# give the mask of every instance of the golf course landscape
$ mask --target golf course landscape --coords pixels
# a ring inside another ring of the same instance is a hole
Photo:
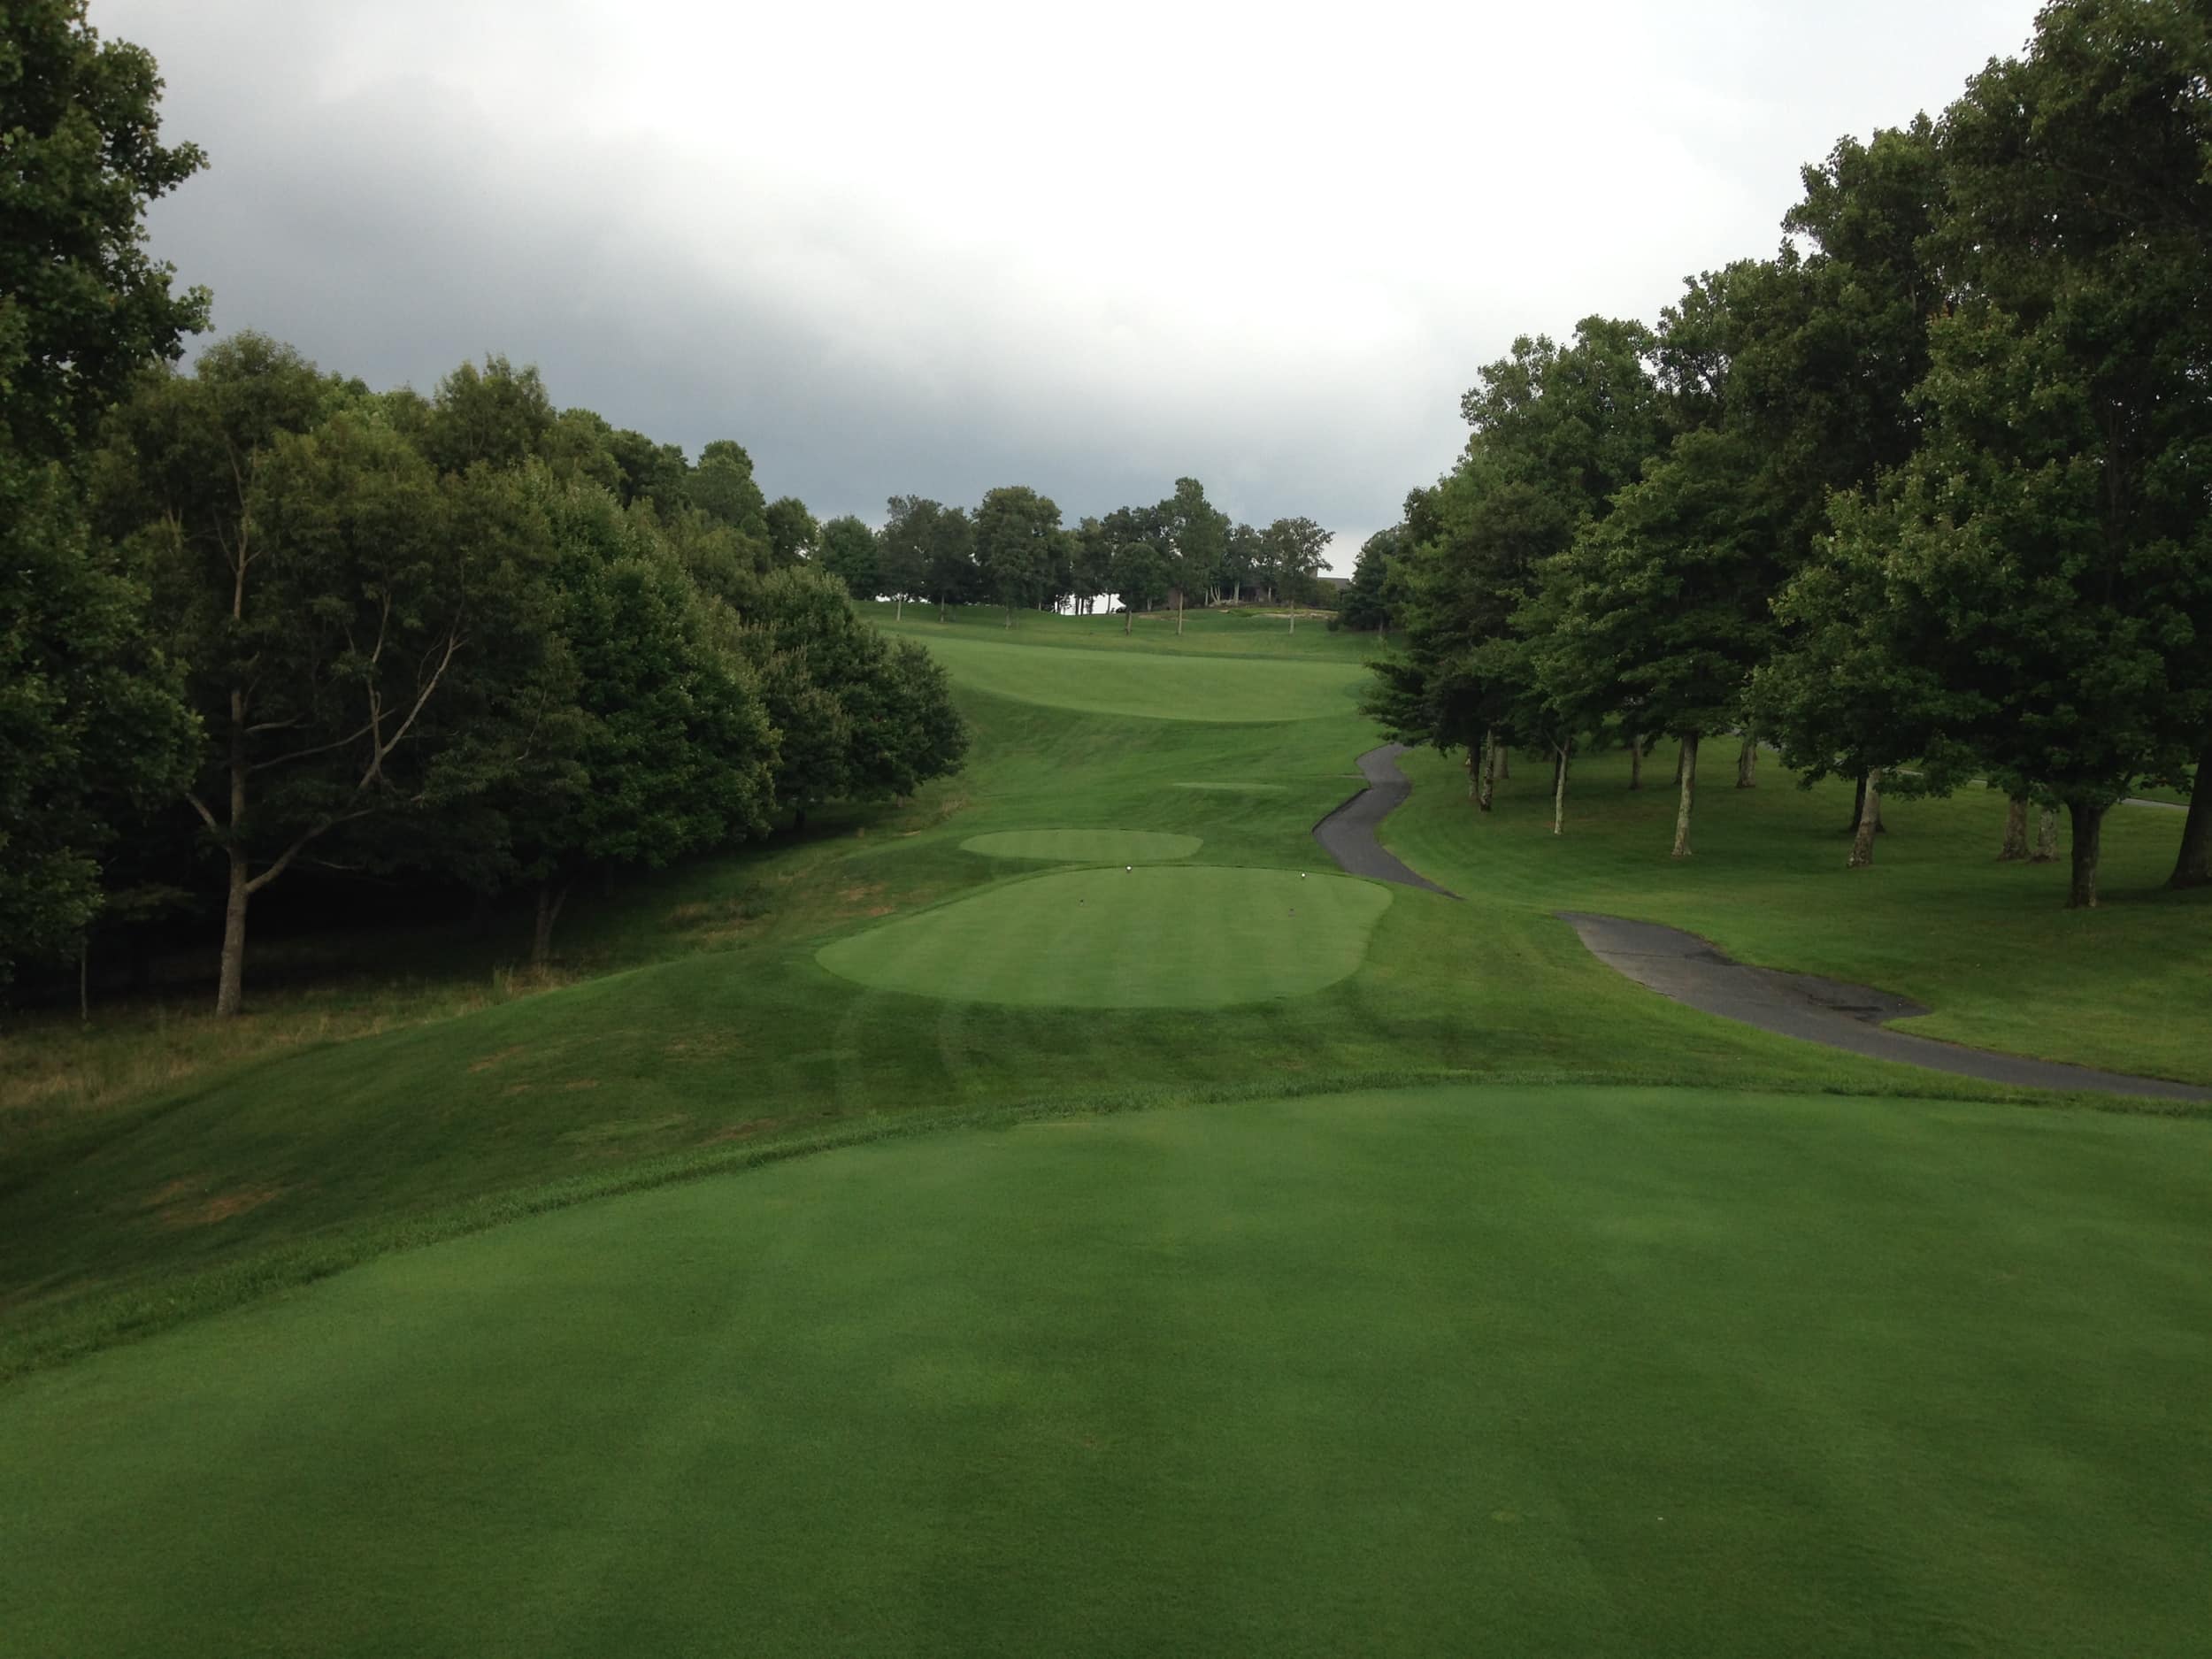
[[[1383,738],[1357,708],[1377,641],[1251,609],[1123,618],[879,605],[869,618],[942,663],[972,738],[965,768],[895,805],[832,810],[796,839],[680,864],[574,898],[559,978],[506,978],[528,920],[355,933],[342,970],[302,940],[242,1029],[126,1011],[20,1030],[0,1072],[0,1655],[856,1653],[2201,1654],[2212,1510],[2212,1106],[2006,1088],[1799,1042],[1668,1001],[1601,964],[1558,912],[1598,912],[1686,928],[1741,962],[1876,987],[1932,1010],[1906,1028],[1948,1041],[2211,1087],[2212,891],[2162,893],[2177,814],[2120,807],[2104,828],[2102,908],[2065,910],[2063,865],[1994,862],[2002,795],[1892,802],[1877,866],[1846,870],[1849,784],[1803,788],[1770,758],[1755,787],[1701,792],[1696,857],[1671,861],[1672,789],[1630,790],[1624,756],[1578,759],[1563,835],[1541,761],[1520,756],[1485,817],[1457,761],[1419,749],[1381,842],[1442,893],[1344,874],[1313,838]]]

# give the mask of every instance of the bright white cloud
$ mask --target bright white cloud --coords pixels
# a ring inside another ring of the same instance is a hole
[[[1866,0],[1854,8],[1710,4],[1034,6],[568,4],[95,0],[94,22],[154,50],[169,78],[169,130],[206,143],[215,165],[156,213],[157,243],[189,280],[214,286],[222,326],[260,326],[371,381],[431,380],[461,357],[492,349],[541,365],[557,396],[687,445],[734,434],[752,449],[771,491],[795,490],[820,510],[873,511],[895,490],[967,500],[993,482],[1031,481],[1077,514],[1159,496],[1187,472],[1241,518],[1304,512],[1358,535],[1393,518],[1405,490],[1448,466],[1461,441],[1457,394],[1520,331],[1563,331],[1593,311],[1651,316],[1689,273],[1772,248],[1801,165],[1835,141],[1945,104],[1974,67],[2026,39],[2033,0]]]

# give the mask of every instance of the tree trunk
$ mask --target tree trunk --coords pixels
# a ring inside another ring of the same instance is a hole
[[[2024,798],[2016,795],[2008,798],[2003,838],[1999,856],[1999,862],[2024,861],[2029,856],[2027,835],[2027,803]]]
[[[78,993],[81,1023],[89,1025],[88,974],[90,941],[88,933],[81,940],[78,982]]]
[[[2097,880],[2101,827],[2106,808],[2077,802],[2069,803],[2071,830],[2071,876],[2067,909],[2097,908],[2098,902]]]
[[[1495,776],[1501,780],[1510,780],[1509,754],[1509,745],[1502,745],[1498,747]]]
[[[1468,797],[1471,802],[1479,799],[1479,757],[1476,748],[1471,748],[1466,751],[1463,764],[1467,777]]]
[[[902,611],[903,594],[895,595],[895,621],[902,618]]]
[[[1682,782],[1686,755],[1685,751],[1678,748],[1677,768],[1673,785],[1678,789]]]
[[[803,803],[794,807],[794,833],[803,833],[806,828],[807,818],[806,810]]]
[[[1640,792],[1642,787],[1641,777],[1643,755],[1640,742],[1634,733],[1631,733],[1628,746],[1631,761],[1631,777],[1628,787],[1631,792]]]
[[[1184,600],[1183,590],[1179,587],[1175,591],[1176,603],[1176,630],[1179,640],[1183,636],[1184,613]]]
[[[2039,810],[2037,842],[2030,862],[2039,864],[2055,862],[2058,855],[2057,812],[2055,808],[2045,806]]]
[[[1684,734],[1681,740],[1678,768],[1680,782],[1676,832],[1671,856],[1678,859],[1691,857],[1690,834],[1700,734],[1692,733]]]
[[[242,1012],[242,977],[250,894],[248,860],[243,849],[233,847],[229,853],[228,883],[216,1009],[217,1018],[234,1018]]]
[[[1289,607],[1289,634],[1294,636],[1296,616],[1296,605],[1294,601]]]
[[[1554,794],[1554,833],[1555,837],[1563,834],[1564,803],[1570,764],[1571,745],[1555,745],[1555,767]]]
[[[549,881],[541,883],[538,889],[532,960],[533,969],[542,970],[549,964],[551,943],[554,927],[570,891],[570,884],[563,883],[557,889]]]
[[[1856,869],[1869,867],[1872,864],[1875,838],[1880,817],[1880,782],[1884,769],[1872,767],[1862,779],[1859,791],[1860,811],[1851,851],[1847,862],[1847,868]]]
[[[1493,810],[1500,749],[1494,731],[1486,731],[1484,743],[1484,760],[1480,787],[1478,796],[1479,810],[1486,814]]]
[[[1133,620],[1133,606],[1125,603],[1125,637],[1130,636]]]
[[[1736,787],[1741,789],[1756,787],[1757,742],[1755,733],[1747,731],[1744,735],[1738,759]]]
[[[2212,885],[2212,737],[2200,757],[2176,864],[2168,884],[2173,889],[2188,889]]]

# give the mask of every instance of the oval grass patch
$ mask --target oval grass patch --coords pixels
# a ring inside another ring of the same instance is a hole
[[[1340,876],[1214,866],[1157,865],[1065,872],[1016,881],[833,941],[817,954],[829,972],[873,987],[947,999],[1028,1006],[1210,1008],[1314,993],[1351,974],[1363,959],[1373,926],[1391,901],[1386,887]]]
[[[1156,863],[1185,858],[1198,851],[1203,843],[1200,837],[1179,833],[1099,829],[1043,829],[994,833],[971,838],[962,843],[964,849],[995,857],[1064,864]]]

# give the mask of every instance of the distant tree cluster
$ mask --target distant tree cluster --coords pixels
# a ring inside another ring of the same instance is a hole
[[[1117,595],[1126,615],[1171,602],[1179,616],[1187,602],[1209,604],[1264,594],[1271,600],[1309,603],[1317,599],[1330,534],[1308,518],[1280,518],[1263,530],[1235,523],[1210,504],[1198,480],[1178,479],[1172,495],[1150,507],[1125,507],[1065,526],[1058,504],[1025,485],[992,489],[972,511],[914,496],[892,496],[879,533],[851,517],[824,526],[821,565],[839,576],[855,597],[894,599],[936,605],[999,604],[1010,627],[1017,611],[1066,605],[1088,613],[1103,595]]]
[[[850,555],[853,520],[819,525],[796,499],[766,500],[741,446],[710,442],[698,457],[550,400],[536,373],[496,357],[459,366],[428,397],[326,374],[288,346],[247,332],[206,348],[187,373],[172,366],[208,303],[143,255],[142,206],[200,165],[198,151],[157,143],[158,79],[142,50],[102,41],[60,0],[12,14],[0,115],[11,174],[10,234],[0,245],[0,972],[78,953],[98,917],[130,919],[212,887],[224,915],[218,1012],[242,1009],[249,918],[254,898],[303,863],[476,891],[534,890],[541,960],[571,885],[587,872],[652,865],[756,837],[827,802],[893,799],[957,766],[967,741],[941,672],[918,644],[889,641],[857,618],[828,565]]]
[[[1993,62],[1940,117],[1843,142],[1804,175],[1778,253],[1700,275],[1654,325],[1591,317],[1565,342],[1525,337],[1481,373],[1462,405],[1473,434],[1453,471],[1409,498],[1391,567],[1407,630],[1405,650],[1379,664],[1371,706],[1401,736],[1466,752],[1472,790],[1486,810],[1499,756],[1512,745],[1549,753],[1562,815],[1567,770],[1578,747],[1678,741],[1676,856],[1687,856],[1701,747],[1717,733],[1739,739],[1739,782],[1749,784],[1761,737],[1809,780],[1837,773],[1858,780],[1852,864],[1870,862],[1883,791],[1931,793],[1984,779],[2012,798],[2003,855],[2024,856],[2030,806],[2071,818],[2071,906],[2094,905],[2102,818],[2132,788],[2194,783],[2171,885],[2205,885],[2212,841],[2212,28],[2201,6],[2169,0],[2055,0],[2023,57]]]

